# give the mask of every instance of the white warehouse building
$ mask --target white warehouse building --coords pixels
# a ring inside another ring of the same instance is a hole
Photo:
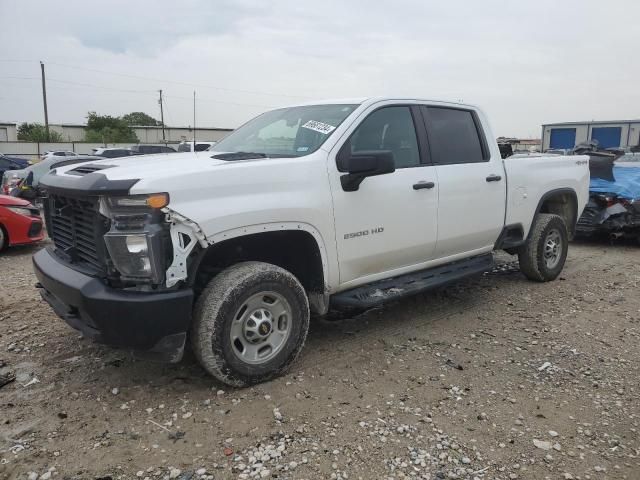
[[[581,143],[593,140],[597,140],[601,148],[628,147],[640,145],[640,120],[622,120],[618,121],[604,121],[568,122],[542,125],[542,150],[555,149],[570,149]]]

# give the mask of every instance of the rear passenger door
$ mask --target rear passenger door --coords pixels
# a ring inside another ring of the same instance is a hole
[[[506,189],[506,182],[501,156],[496,153],[492,156],[478,116],[475,111],[461,108],[434,106],[422,106],[421,110],[426,124],[433,163],[436,167],[439,188],[438,235],[435,253],[435,258],[443,258],[460,254],[480,253],[492,250],[504,224]]]

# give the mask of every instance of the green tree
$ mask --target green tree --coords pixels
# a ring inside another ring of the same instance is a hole
[[[160,126],[161,122],[155,119],[149,115],[143,112],[132,112],[121,117],[123,121],[124,120],[128,125],[133,126]]]
[[[99,115],[95,112],[89,112],[87,118],[87,127],[85,133],[85,141],[94,143],[98,142],[109,143],[137,143],[138,139],[132,128],[121,118],[105,115]]]
[[[50,130],[48,140],[45,126],[38,123],[28,123],[26,122],[19,125],[17,131],[17,136],[18,140],[30,142],[64,142],[63,136],[58,132]]]

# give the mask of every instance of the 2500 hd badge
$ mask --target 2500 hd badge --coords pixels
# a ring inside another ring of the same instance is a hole
[[[367,236],[370,234],[376,234],[385,232],[383,227],[377,227],[372,229],[368,230],[359,231],[359,232],[348,233],[344,235],[344,239],[350,239],[358,237]]]

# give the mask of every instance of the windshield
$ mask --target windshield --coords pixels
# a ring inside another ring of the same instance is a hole
[[[285,108],[267,112],[255,118],[233,132],[208,150],[215,152],[240,152],[257,153],[264,157],[297,157],[307,155],[317,150],[340,124],[356,109],[359,105],[331,104]]]

